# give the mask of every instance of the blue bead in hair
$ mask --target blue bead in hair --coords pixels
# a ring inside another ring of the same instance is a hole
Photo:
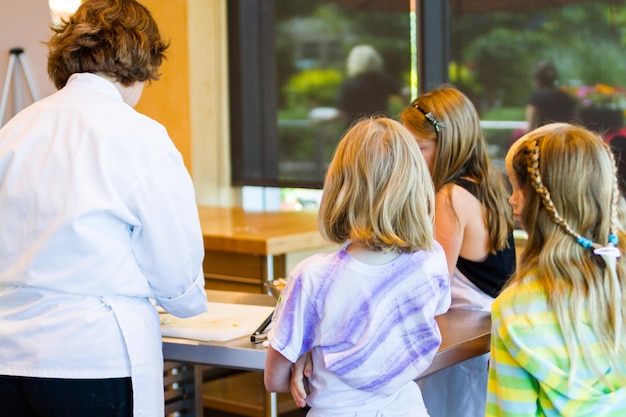
[[[584,247],[585,248],[589,248],[593,247],[593,242],[590,240],[581,236],[580,235],[577,239],[577,243]]]

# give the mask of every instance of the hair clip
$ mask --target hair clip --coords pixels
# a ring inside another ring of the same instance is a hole
[[[424,115],[434,126],[437,132],[439,132],[441,127],[442,128],[446,128],[445,123],[442,123],[438,121],[432,113],[433,112],[427,112],[421,108],[419,107],[417,103],[412,104],[412,106],[419,111],[424,114]]]
[[[617,247],[611,246],[606,246],[604,247],[595,248],[592,252],[596,255],[601,256],[604,258],[604,256],[614,256],[612,257],[617,258],[621,257],[621,253],[619,249]]]

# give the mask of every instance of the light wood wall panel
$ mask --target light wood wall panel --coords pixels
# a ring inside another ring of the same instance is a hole
[[[240,203],[240,190],[230,186],[230,147],[228,105],[228,82],[226,0],[143,0],[142,3],[148,7],[157,21],[163,37],[170,40],[171,44],[167,59],[162,68],[162,78],[146,89],[136,109],[164,124],[177,147],[180,151],[193,178],[198,204],[227,206]]]
[[[189,72],[187,18],[187,0],[142,0],[142,2],[151,12],[158,24],[162,37],[169,40],[171,45],[167,53],[167,59],[161,67],[162,78],[145,88],[141,99],[137,106],[137,110],[157,120],[166,127],[170,136],[183,156],[187,168],[192,171],[191,139],[190,130],[190,110],[189,95],[190,87]]]

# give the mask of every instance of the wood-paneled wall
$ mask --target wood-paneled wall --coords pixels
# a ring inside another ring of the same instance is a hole
[[[141,99],[137,106],[137,110],[150,116],[165,125],[170,136],[183,156],[186,166],[192,171],[193,163],[191,154],[190,107],[189,97],[190,91],[187,10],[187,0],[143,0],[142,2],[151,12],[158,25],[163,38],[170,41],[170,47],[167,53],[167,59],[161,67],[161,79],[152,83],[145,88]]]
[[[137,110],[157,120],[166,126],[172,139],[182,154],[186,165],[193,177],[198,204],[227,206],[239,204],[239,191],[230,187],[230,178],[227,45],[226,0],[140,0],[151,12],[159,25],[162,36],[171,42],[167,60],[162,67],[162,78],[145,89]]]

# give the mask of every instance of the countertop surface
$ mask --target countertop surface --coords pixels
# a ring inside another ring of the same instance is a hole
[[[313,249],[331,245],[331,243],[324,240],[317,229],[317,211],[246,211],[238,207],[223,207],[199,206],[198,210],[204,239],[205,250],[210,250],[259,255],[276,255],[301,250]]]

